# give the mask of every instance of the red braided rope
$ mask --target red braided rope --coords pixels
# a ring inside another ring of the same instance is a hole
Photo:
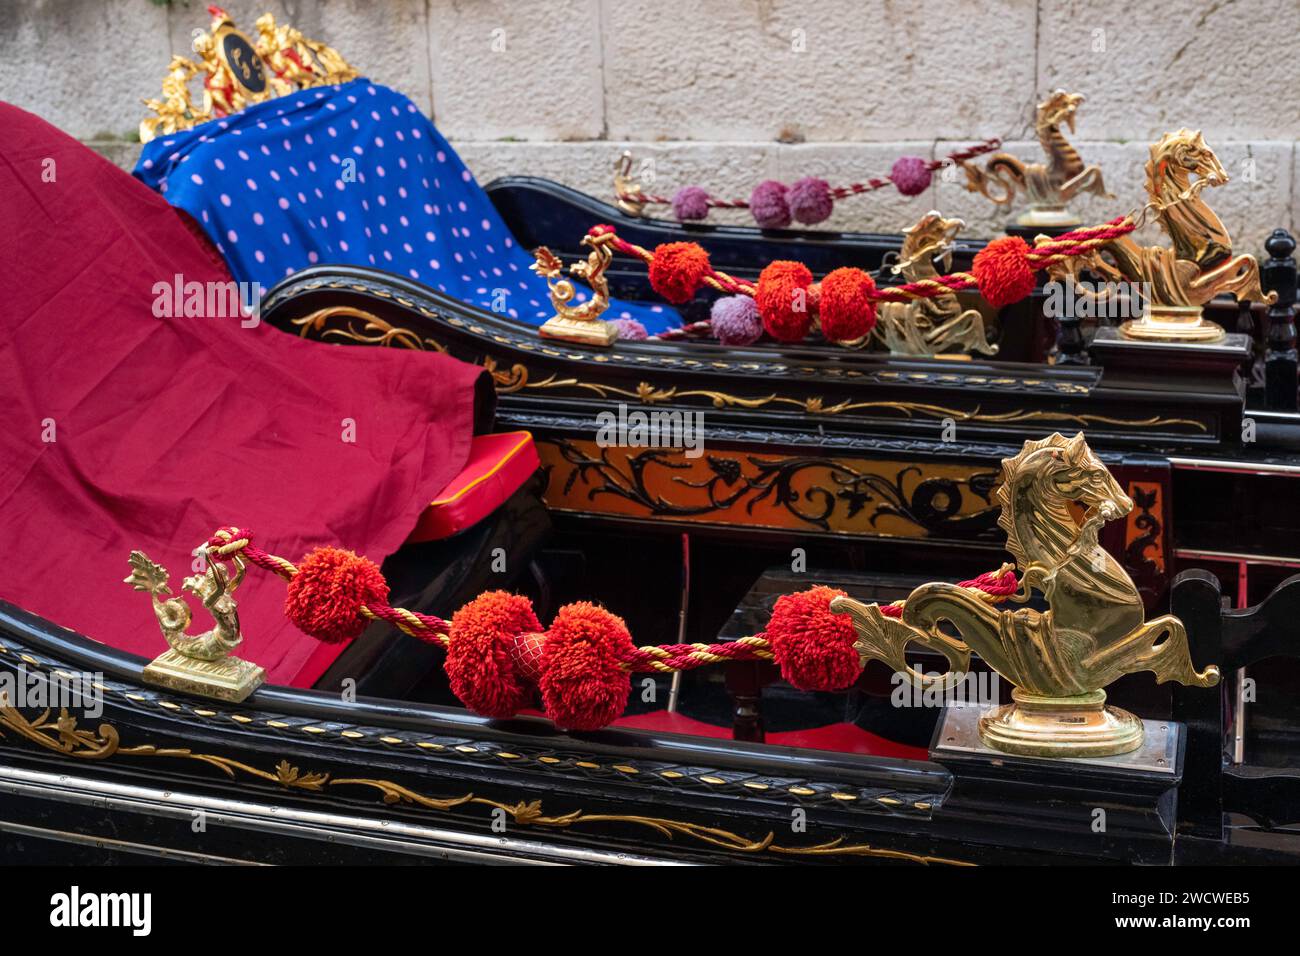
[[[1000,148],[1002,141],[998,138],[992,138],[975,145],[951,152],[941,159],[928,160],[925,164],[927,170],[933,172],[943,168],[951,163],[958,164]],[[829,193],[835,201],[881,189],[894,183],[888,176],[871,178],[862,183],[854,183],[832,188]],[[672,205],[672,199],[661,195],[618,193],[618,199],[635,202],[645,205]],[[716,199],[710,196],[705,203],[709,208],[735,209],[747,209],[751,204],[746,200],[734,200]]]
[[[1042,236],[1025,257],[1030,266],[1037,269],[1094,251],[1114,239],[1132,232],[1139,227],[1137,217],[1124,215],[1097,226],[1082,227],[1055,237]],[[957,291],[978,290],[978,281],[969,273],[959,272],[914,282],[874,289],[868,296],[874,301],[901,302],[938,297]],[[605,236],[616,251],[639,259],[648,266],[655,260],[653,252],[622,239],[611,224],[598,224],[589,229],[588,235],[593,238]],[[757,290],[754,284],[717,270],[710,266],[703,276],[703,283],[720,292],[753,296]],[[681,335],[667,336],[661,333],[659,339],[685,337]]]
[[[632,672],[669,672],[687,670],[711,664],[733,661],[772,661],[773,655],[765,636],[761,635],[713,644],[669,644],[634,647],[624,658],[625,667]],[[218,560],[241,556],[251,563],[289,581],[299,572],[291,562],[267,552],[252,544],[253,533],[247,529],[228,527],[217,531],[206,543],[207,552]],[[359,610],[364,616],[385,621],[407,634],[431,644],[447,646],[450,624],[442,618],[380,603],[362,605]],[[1013,566],[1005,565],[996,572],[987,572],[957,586],[986,594],[995,603],[1018,591],[1019,583]],[[901,616],[903,605],[899,604],[880,606],[881,614],[893,617]]]

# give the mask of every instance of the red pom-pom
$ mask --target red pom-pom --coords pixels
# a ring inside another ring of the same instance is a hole
[[[877,288],[870,275],[860,269],[846,267],[833,270],[822,280],[818,305],[822,332],[829,341],[847,342],[859,339],[871,332],[877,320],[875,303],[871,297]]]
[[[1035,271],[1027,260],[1030,247],[1022,237],[1009,236],[991,241],[974,257],[971,272],[978,284],[980,293],[989,304],[998,309],[1021,300],[1032,294],[1035,285]]]
[[[671,303],[681,305],[690,301],[700,287],[710,268],[708,253],[697,244],[688,242],[677,242],[659,245],[654,251],[653,259],[649,266],[649,280],[655,292]]]
[[[805,337],[811,325],[811,315],[808,290],[813,278],[809,269],[800,262],[779,260],[771,263],[761,272],[756,286],[755,299],[765,329],[772,338],[782,342],[797,342]]]
[[[444,665],[452,692],[468,707],[481,715],[499,718],[511,717],[529,701],[531,686],[526,665],[518,659],[518,637],[541,630],[531,604],[527,598],[502,591],[493,591],[482,594],[456,612],[452,618],[447,653]]]
[[[560,608],[549,630],[543,650],[541,678],[539,684],[546,713],[559,726],[574,730],[594,730],[605,726],[623,713],[631,687],[630,674],[621,664],[634,648],[624,620],[604,609],[587,602],[578,602]]]
[[[298,563],[298,573],[288,582],[285,606],[286,616],[302,631],[326,643],[339,643],[354,639],[369,623],[358,611],[362,605],[386,603],[389,591],[380,569],[373,561],[343,549],[323,547],[315,549]]]
[[[766,630],[766,635],[783,678],[796,688],[812,691],[834,691],[850,686],[857,678],[861,670],[859,653],[854,649],[856,634],[848,615],[833,613],[829,607],[830,601],[845,592],[824,586],[818,586],[806,591],[783,596],[777,600]]]

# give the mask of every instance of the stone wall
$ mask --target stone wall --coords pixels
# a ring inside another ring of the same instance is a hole
[[[960,144],[1000,135],[1009,151],[1031,160],[1042,155],[1032,136],[1033,104],[1058,86],[1085,93],[1074,142],[1086,160],[1101,163],[1114,201],[1091,197],[1075,205],[1088,220],[1108,218],[1143,202],[1141,166],[1150,140],[1181,125],[1202,129],[1234,180],[1210,198],[1241,247],[1259,253],[1263,237],[1278,224],[1295,230],[1300,104],[1292,81],[1300,16],[1297,0],[1170,0],[1157,6],[1101,0],[480,0],[229,0],[225,6],[246,30],[265,9],[335,46],[363,72],[406,93],[433,117],[483,182],[512,172],[548,176],[607,199],[613,161],[624,147],[652,163],[657,193],[695,182],[724,197],[743,197],[759,179],[820,175],[838,184],[883,173],[900,153],[941,156]],[[155,95],[170,53],[188,51],[191,31],[208,25],[205,3],[189,0],[0,0],[0,98],[36,112],[130,166],[141,97]],[[968,220],[967,235],[998,233],[1006,214],[956,183],[937,181],[927,195],[907,201],[891,189],[841,202],[829,226],[897,232],[931,206]],[[748,222],[741,212],[714,220]]]

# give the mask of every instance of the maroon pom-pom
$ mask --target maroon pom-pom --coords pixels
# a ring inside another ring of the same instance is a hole
[[[793,261],[779,260],[771,263],[761,272],[756,286],[755,299],[765,329],[775,340],[783,342],[794,342],[805,338],[811,324],[811,306],[808,300],[808,288],[812,283],[812,273],[804,264]]]
[[[573,730],[594,730],[605,726],[622,714],[631,688],[630,675],[621,665],[634,648],[624,620],[604,609],[584,601],[560,608],[548,632],[543,650],[542,671],[539,684],[546,713],[559,726]]]
[[[1029,246],[1024,239],[1017,236],[1009,236],[991,241],[973,259],[971,272],[978,284],[980,293],[989,304],[998,309],[1028,297],[1035,287],[1035,271],[1028,261]]]
[[[655,250],[649,268],[649,279],[654,291],[671,303],[681,305],[690,301],[698,290],[710,268],[707,252],[696,243],[686,242],[660,244]]]
[[[529,702],[532,681],[527,661],[520,659],[527,646],[520,647],[520,637],[542,630],[528,598],[502,591],[493,591],[482,594],[456,612],[452,618],[444,667],[452,692],[468,707],[481,715],[498,718],[511,717]]]
[[[297,574],[288,582],[285,606],[286,617],[302,631],[326,643],[338,643],[352,640],[366,627],[368,620],[358,611],[362,605],[387,603],[388,587],[378,566],[370,560],[345,549],[322,547],[312,551],[299,562]]]
[[[787,200],[791,215],[796,221],[808,225],[813,225],[828,219],[833,212],[834,202],[829,184],[824,180],[812,176],[797,181],[790,186],[787,196]]]
[[[830,601],[845,592],[824,586],[818,586],[806,591],[783,596],[777,600],[766,630],[766,635],[783,678],[796,688],[812,691],[834,691],[850,686],[857,678],[861,670],[859,653],[854,649],[856,633],[848,615],[833,613],[829,607]]]
[[[757,185],[751,194],[749,202],[750,211],[759,227],[765,229],[778,229],[788,227],[791,223],[791,214],[787,201],[787,189],[785,185],[776,180],[766,180]]]
[[[697,186],[687,186],[680,189],[674,196],[672,200],[672,205],[675,217],[681,221],[704,220],[709,215],[708,194],[705,190]]]
[[[629,317],[623,317],[610,320],[610,324],[618,330],[618,339],[626,341],[645,341],[648,337],[648,333],[644,325],[637,320]]]
[[[904,156],[897,159],[891,168],[890,179],[901,194],[911,197],[923,193],[931,185],[932,175],[928,161],[920,157],[912,156]]]
[[[763,327],[754,298],[744,295],[733,295],[720,298],[715,301],[711,309],[711,331],[721,344],[728,346],[746,346],[757,342],[763,333]]]
[[[840,342],[855,341],[870,333],[876,322],[876,307],[872,297],[877,287],[869,274],[857,268],[843,267],[832,271],[821,281],[818,305],[822,333],[829,341]]]

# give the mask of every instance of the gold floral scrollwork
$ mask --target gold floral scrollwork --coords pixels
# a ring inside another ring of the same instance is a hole
[[[430,350],[446,354],[447,348],[432,338],[422,337],[410,329],[394,325],[368,311],[350,306],[329,306],[291,320],[291,324],[300,329],[300,336],[306,338],[310,334],[322,341],[339,339],[362,345],[405,348],[413,350]],[[330,325],[331,320],[343,320],[339,325]]]
[[[161,748],[151,745],[121,746],[119,734],[109,723],[101,724],[97,733],[78,729],[76,719],[65,710],[53,721],[48,709],[31,721],[0,695],[0,725],[45,749],[69,757],[98,760],[119,756],[172,758],[197,761],[216,768],[233,779],[237,771],[282,787],[320,794],[328,787],[359,786],[378,790],[385,805],[407,804],[443,812],[466,805],[481,805],[504,811],[519,825],[561,829],[583,825],[615,823],[646,827],[668,840],[680,836],[723,849],[750,854],[767,852],[793,856],[854,855],[907,861],[920,864],[973,865],[964,861],[845,842],[843,838],[808,847],[788,847],[777,844],[771,831],[757,841],[719,828],[665,818],[616,814],[589,814],[580,809],[559,815],[546,815],[540,800],[520,800],[512,804],[468,794],[447,798],[430,797],[388,780],[359,778],[332,778],[326,773],[302,772],[286,760],[279,761],[271,773],[230,758],[177,748]]]

